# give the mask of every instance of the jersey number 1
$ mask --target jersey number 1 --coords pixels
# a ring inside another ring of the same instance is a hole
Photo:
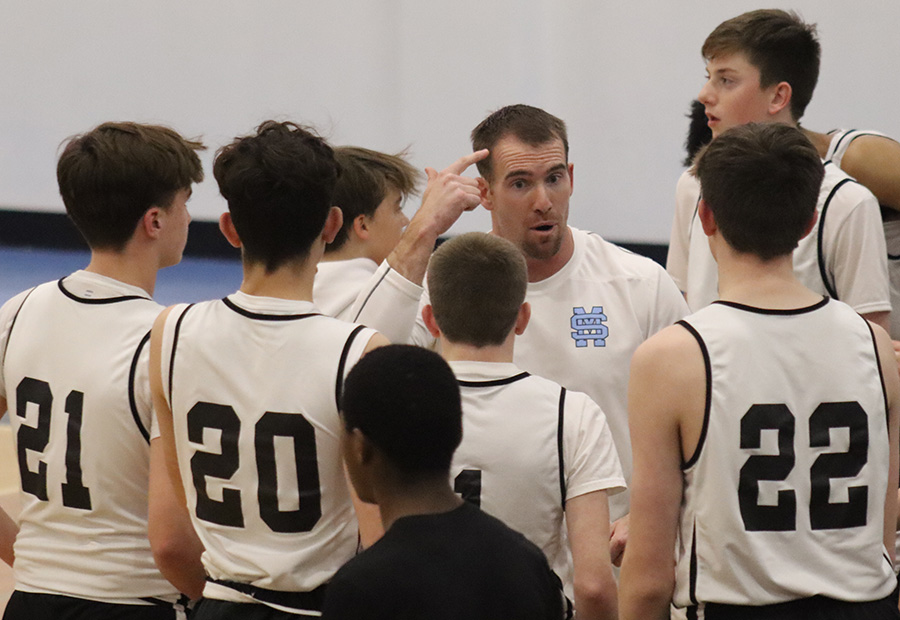
[[[27,406],[30,402],[38,407],[37,426],[33,427],[21,423],[18,429],[16,439],[22,490],[44,501],[48,501],[47,478],[47,463],[39,460],[37,472],[28,469],[27,450],[42,453],[46,450],[50,438],[51,416],[53,398],[49,383],[25,376],[16,389],[16,414],[25,420]],[[66,430],[67,443],[65,456],[66,482],[62,484],[62,497],[63,505],[71,508],[91,510],[90,490],[84,486],[81,464],[81,434],[84,393],[74,390],[67,395],[65,402],[65,411],[68,415]]]

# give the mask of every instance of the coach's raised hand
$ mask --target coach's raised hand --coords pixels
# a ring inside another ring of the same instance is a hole
[[[474,209],[480,202],[480,191],[475,178],[463,176],[465,169],[488,156],[488,150],[484,149],[464,156],[440,172],[426,167],[428,180],[420,208],[413,217],[399,242],[387,259],[391,267],[413,283],[421,284],[424,278],[429,257],[439,236],[447,231],[457,220],[463,212]]]

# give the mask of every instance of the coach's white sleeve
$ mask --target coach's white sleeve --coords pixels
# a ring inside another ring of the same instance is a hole
[[[563,449],[566,483],[566,497],[571,498],[599,490],[605,490],[611,495],[625,490],[626,484],[622,468],[606,418],[599,406],[586,395],[579,392],[567,391],[563,427]]]

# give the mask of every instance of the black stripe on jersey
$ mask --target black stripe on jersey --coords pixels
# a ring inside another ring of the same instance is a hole
[[[832,189],[825,201],[819,217],[817,240],[817,251],[819,272],[825,287],[829,295],[835,299],[840,299],[833,284],[829,281],[825,265],[824,248],[824,240],[825,222],[828,208],[835,195],[840,188],[847,183],[852,182],[852,179],[847,178],[840,181]]]
[[[691,606],[686,609],[686,614],[687,620],[698,620],[698,606]]]
[[[137,299],[152,301],[149,296],[133,295],[128,295],[106,298],[83,298],[76,295],[65,289],[63,282],[65,278],[61,278],[57,283],[59,290],[67,297],[79,303],[90,304],[94,305],[101,304],[108,304]]]
[[[289,314],[283,315],[255,313],[240,307],[226,297],[221,300],[228,308],[241,315],[251,319],[270,321],[286,321],[295,320],[321,315],[317,313]]]
[[[834,153],[838,151],[842,142],[850,135],[857,130],[851,129],[843,134],[834,146],[834,148],[830,149],[831,157],[833,157]],[[831,161],[830,157],[828,161]],[[852,143],[852,138],[851,141]]]
[[[132,360],[129,373],[128,386],[128,395],[130,410],[133,418],[141,434],[149,444],[150,438],[149,431],[144,427],[137,409],[134,385],[138,361],[142,350],[149,340],[152,332],[148,331],[139,343]]]
[[[689,572],[689,597],[694,606],[698,605],[696,593],[697,583],[698,564],[696,542],[697,538],[696,531],[696,521],[693,522],[692,529],[691,554]]]
[[[28,298],[34,291],[36,287],[28,291],[19,307],[14,315],[9,328],[4,346],[3,356],[0,360],[1,361],[5,362],[7,352],[11,338],[12,332],[19,314]]]
[[[194,306],[194,304],[190,304],[183,310],[181,315],[177,319],[173,336],[171,356],[169,366],[168,388],[170,408],[172,405],[173,380],[175,357],[181,325],[187,312]]]
[[[703,422],[700,436],[696,447],[693,454],[688,460],[683,462],[681,467],[684,471],[694,465],[699,457],[707,434],[709,423],[711,407],[712,386],[711,367],[711,363],[708,350],[702,338],[695,328],[684,320],[681,320],[676,323],[684,327],[696,340],[700,347],[704,362],[706,379],[706,390]]]
[[[357,336],[365,327],[361,325],[355,328],[348,337],[341,354],[337,372],[335,399],[338,410],[341,409],[342,388],[344,377],[347,358],[352,344]]]
[[[877,343],[872,326],[868,321],[864,319],[867,327],[871,336],[878,369],[880,383],[882,389],[882,393],[885,411],[885,418],[886,424],[889,424],[889,408],[888,401],[881,360],[879,354]],[[893,366],[894,360],[891,360]]]
[[[567,493],[565,475],[565,468],[563,446],[563,435],[565,402],[566,392],[566,388],[561,387],[560,392],[558,411],[557,446],[558,454],[559,478],[560,490],[563,510],[565,508]]]
[[[369,300],[374,293],[376,289],[380,286],[388,274],[392,270],[389,266],[385,271],[385,272],[375,285],[372,288],[361,305],[359,310],[353,320],[354,321],[358,320],[359,317]]]
[[[462,387],[468,387],[479,388],[500,386],[510,384],[530,376],[529,372],[521,372],[519,374],[499,379],[481,381],[465,380],[458,380],[458,384]]]
[[[730,301],[717,300],[712,303],[721,305],[753,313],[765,315],[776,315],[787,316],[805,314],[819,309],[827,304],[830,298],[823,295],[823,299],[807,307],[791,309],[780,309],[760,308]]]

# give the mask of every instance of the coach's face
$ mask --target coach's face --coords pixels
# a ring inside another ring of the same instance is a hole
[[[531,268],[537,262],[558,260],[561,255],[568,259],[572,237],[567,225],[569,199],[573,190],[573,165],[567,162],[564,145],[561,140],[555,139],[537,146],[528,145],[512,135],[507,135],[498,141],[491,150],[492,166],[492,181],[481,180],[482,204],[491,212],[493,233],[510,241],[522,251]]]

